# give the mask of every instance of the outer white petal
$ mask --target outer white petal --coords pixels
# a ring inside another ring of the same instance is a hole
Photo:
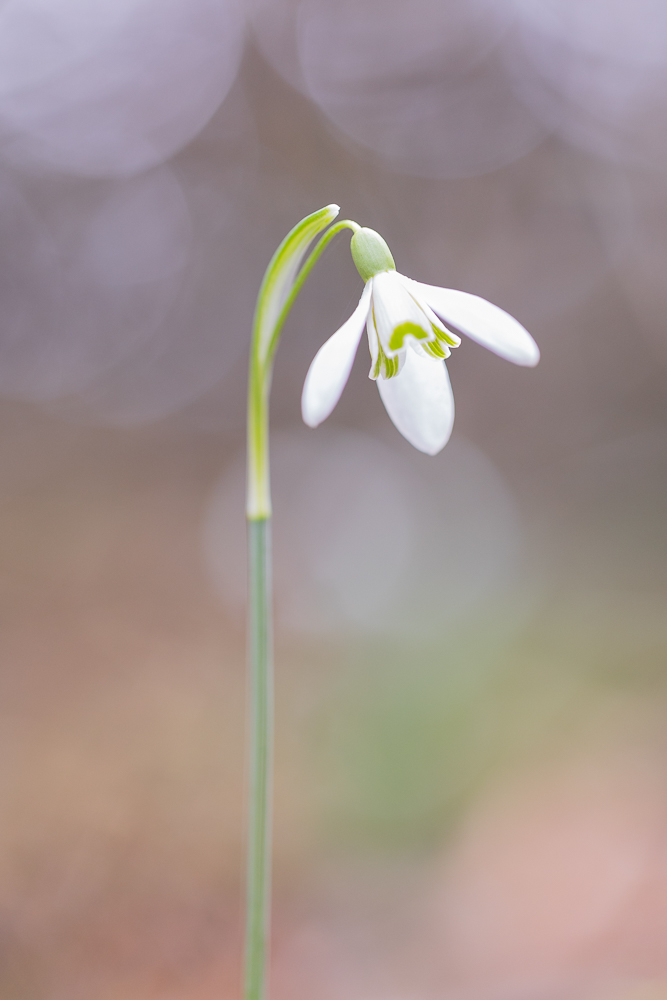
[[[305,380],[302,396],[302,414],[304,422],[311,427],[316,427],[329,416],[337,403],[348,379],[370,307],[373,278],[366,283],[357,308],[346,322],[324,344],[317,353],[311,364]]]
[[[390,379],[378,379],[377,384],[383,402],[392,421],[404,437],[417,449],[433,456],[442,449],[450,437],[454,420],[454,401],[448,374],[444,362],[431,358],[424,357],[412,350],[407,350],[405,364],[400,374]]]
[[[435,312],[447,323],[498,355],[516,364],[524,366],[536,366],[540,357],[539,348],[527,330],[508,313],[484,299],[466,292],[424,284],[405,278],[408,287],[413,286]]]
[[[369,378],[374,378],[373,374],[377,362],[379,351],[379,344],[377,332],[374,321],[372,307],[368,314],[366,326],[369,349],[371,357],[371,367],[369,373]]]

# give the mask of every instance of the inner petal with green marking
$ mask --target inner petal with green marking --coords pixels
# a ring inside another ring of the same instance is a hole
[[[440,340],[438,339],[431,342],[423,344],[423,349],[432,357],[440,359],[445,359],[451,356],[451,352],[448,346]]]
[[[429,340],[429,335],[426,330],[414,323],[408,321],[400,324],[394,328],[389,341],[389,349],[395,351],[401,349],[404,345],[405,336],[412,336],[418,340]]]
[[[399,373],[405,358],[404,354],[393,357],[388,357],[383,350],[378,339],[378,353],[372,366],[369,377],[375,381],[379,377],[386,379],[394,377]]]

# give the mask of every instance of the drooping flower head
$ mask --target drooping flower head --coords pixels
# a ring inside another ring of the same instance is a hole
[[[365,285],[359,304],[350,318],[318,351],[308,371],[302,395],[302,417],[309,426],[316,427],[332,412],[348,379],[362,332],[366,325],[371,359],[370,378],[376,381],[384,405],[398,430],[418,449],[433,456],[443,448],[451,433],[454,417],[454,402],[445,360],[461,342],[458,333],[462,333],[515,364],[533,367],[539,360],[539,349],[528,332],[508,312],[470,293],[419,283],[397,272],[391,251],[381,236],[369,228],[356,230],[351,241],[352,256]]]

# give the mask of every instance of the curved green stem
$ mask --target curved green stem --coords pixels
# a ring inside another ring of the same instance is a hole
[[[270,342],[268,354],[271,364],[285,320],[313,267],[330,242],[338,233],[347,228],[355,232],[360,229],[357,223],[350,220],[341,220],[326,231],[320,239],[304,263],[295,280],[289,295],[278,318],[273,336]]]
[[[292,279],[291,287],[271,324],[271,329],[267,332],[262,322],[268,310],[263,301],[271,285],[271,269],[279,263],[278,251],[269,266],[260,293],[254,321],[250,360],[248,394],[248,460],[247,515],[249,519],[259,519],[271,516],[268,443],[269,433],[269,404],[273,359],[285,320],[314,265],[332,239],[345,228],[357,231],[360,227],[352,220],[344,220],[333,226],[325,232],[307,258],[297,276]]]
[[[269,469],[269,401],[273,358],[285,320],[313,266],[334,236],[344,228],[358,230],[357,224],[347,220],[336,224],[324,233],[299,270],[299,265],[312,239],[336,217],[337,206],[329,206],[304,220],[289,233],[272,258],[260,289],[253,327],[248,390],[248,470],[247,493],[249,598],[249,658],[251,707],[245,973],[244,1000],[265,1000],[270,922],[271,848],[271,799],[273,752],[273,684],[271,558],[270,534],[271,512]]]

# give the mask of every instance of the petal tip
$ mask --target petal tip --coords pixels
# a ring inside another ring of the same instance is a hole
[[[451,435],[454,419],[454,401],[445,363],[408,351],[404,368],[400,375],[388,380],[378,379],[379,392],[390,418],[401,434],[420,452],[433,456],[443,449]]]
[[[313,429],[317,428],[323,420],[320,416],[309,411],[307,404],[302,399],[302,419],[307,426]]]
[[[422,451],[430,457],[433,457],[440,453],[444,448],[450,439],[451,433],[447,438],[436,446],[427,448]]]
[[[322,402],[318,394],[313,392],[309,377],[310,371],[304,384],[301,401],[301,408],[302,418],[305,424],[312,428],[317,428],[329,414],[323,411]]]
[[[539,348],[531,336],[530,343],[523,343],[521,352],[516,352],[514,356],[506,355],[507,360],[511,361],[518,366],[534,368],[539,362],[541,357]],[[526,331],[526,336],[530,336]]]
[[[436,441],[415,441],[413,438],[410,442],[417,450],[430,457],[434,457],[442,451],[449,441],[451,437],[453,426],[453,414],[452,421],[445,435]]]
[[[412,282],[413,286],[421,292],[427,303],[442,320],[497,355],[519,366],[535,367],[540,359],[539,348],[530,334],[521,323],[503,309],[480,297],[470,293]]]

